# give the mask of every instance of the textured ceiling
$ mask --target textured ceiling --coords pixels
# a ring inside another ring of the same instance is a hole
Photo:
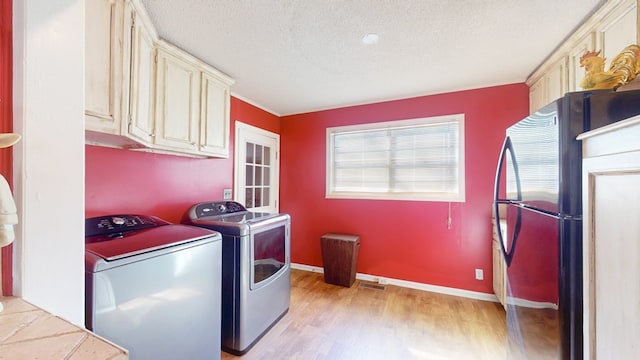
[[[160,37],[182,48],[235,79],[231,94],[278,115],[288,115],[325,109],[524,81],[535,69],[582,21],[605,1],[598,0],[284,0],[142,0]],[[380,39],[376,45],[364,45],[360,40],[366,33],[377,33]]]

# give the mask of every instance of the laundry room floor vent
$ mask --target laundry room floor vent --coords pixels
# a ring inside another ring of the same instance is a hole
[[[381,285],[369,283],[360,282],[359,287],[363,288],[367,288],[377,290],[383,291],[386,289],[384,285]]]

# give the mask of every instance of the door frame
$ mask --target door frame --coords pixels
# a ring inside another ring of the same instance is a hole
[[[246,203],[245,194],[245,184],[246,174],[240,172],[245,168],[245,161],[246,143],[249,142],[270,147],[274,150],[271,156],[270,187],[269,205],[250,209],[255,211],[274,213],[279,213],[279,194],[280,146],[280,135],[239,121],[235,121],[234,162],[234,200],[240,202],[244,205]]]

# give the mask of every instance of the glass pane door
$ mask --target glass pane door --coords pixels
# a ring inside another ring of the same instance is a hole
[[[279,135],[236,121],[236,139],[235,148],[236,152],[235,169],[235,200],[243,204],[248,210],[260,212],[278,213],[279,177],[279,161],[277,156],[279,151]]]
[[[246,143],[245,166],[246,175],[245,182],[245,207],[250,208],[257,208],[265,206],[269,206],[271,189],[271,154],[271,148],[269,147],[249,142]]]

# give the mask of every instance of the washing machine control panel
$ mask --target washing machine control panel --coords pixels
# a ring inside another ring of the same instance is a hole
[[[121,236],[126,232],[135,231],[168,224],[169,223],[159,218],[153,216],[139,215],[129,215],[120,214],[116,215],[109,215],[85,219],[85,238],[96,236],[106,236],[116,234]]]
[[[247,211],[245,207],[240,204],[240,203],[232,201],[222,201],[219,202],[202,203],[196,206],[196,217],[198,218],[221,215],[232,213],[241,212]]]

